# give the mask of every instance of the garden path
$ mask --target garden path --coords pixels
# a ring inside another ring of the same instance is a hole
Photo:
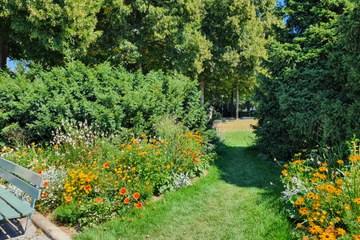
[[[290,227],[285,215],[281,213],[281,205],[279,201],[279,192],[277,188],[280,170],[274,162],[268,162],[258,159],[256,153],[249,148],[254,138],[250,124],[256,124],[253,119],[243,119],[224,123],[217,123],[215,126],[223,141],[219,146],[219,158],[209,170],[209,174],[189,187],[165,194],[163,198],[155,203],[156,211],[150,208],[145,209],[143,217],[132,222],[117,220],[111,221],[97,228],[87,230],[74,238],[79,239],[104,239],[108,240],[117,239],[235,239],[243,240],[282,239],[289,239]]]

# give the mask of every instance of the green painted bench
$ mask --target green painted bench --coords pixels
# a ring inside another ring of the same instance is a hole
[[[25,193],[27,193],[31,199],[31,202],[27,202],[22,200],[18,198],[14,195],[0,186],[0,220],[7,220],[16,219],[20,218],[27,217],[25,227],[22,236],[27,234],[28,227],[32,216],[34,212],[35,201],[38,200],[41,194],[42,180],[43,182],[42,176],[32,171],[0,157],[0,178],[1,178],[17,187]]]

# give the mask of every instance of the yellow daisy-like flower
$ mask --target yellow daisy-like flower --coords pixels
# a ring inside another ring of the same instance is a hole
[[[337,234],[342,236],[346,234],[346,231],[342,228],[337,228],[336,230]]]
[[[360,222],[360,216],[358,216],[357,219],[358,222]]]
[[[284,168],[281,172],[283,176],[287,176],[287,170],[285,169]]]
[[[351,162],[355,162],[360,161],[360,155],[353,155],[349,157],[349,159]]]
[[[336,161],[338,162],[337,163],[340,165],[344,164],[344,161],[340,159]]]
[[[353,200],[353,202],[359,205],[360,205],[360,198],[357,198]]]
[[[307,215],[311,212],[306,208],[300,208],[299,211],[300,215]]]
[[[344,210],[350,210],[351,209],[350,205],[346,205],[342,208],[344,208]]]
[[[300,205],[304,204],[305,200],[303,197],[301,197],[297,199],[294,203],[296,206],[300,206]]]

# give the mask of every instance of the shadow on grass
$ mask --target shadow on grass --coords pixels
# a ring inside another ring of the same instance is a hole
[[[279,188],[278,191],[280,191],[280,168],[275,162],[261,160],[256,157],[257,153],[249,147],[237,147],[229,146],[223,143],[219,143],[217,148],[219,157],[215,162],[215,164],[220,171],[221,179],[228,183],[241,187],[253,187],[265,189]]]

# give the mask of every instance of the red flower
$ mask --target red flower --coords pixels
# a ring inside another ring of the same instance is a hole
[[[47,188],[49,186],[48,182],[44,182],[43,185],[44,188]]]
[[[109,169],[109,162],[107,162],[103,164],[103,167],[107,169],[108,167]]]
[[[103,202],[103,198],[100,197],[96,199],[95,200],[96,203],[100,203]]]
[[[124,204],[129,204],[130,203],[130,199],[129,198],[125,198],[124,200]]]
[[[126,188],[121,188],[119,192],[121,196],[122,195],[125,195],[127,192]]]
[[[85,192],[87,193],[91,191],[91,186],[90,185],[86,185],[84,188]]]
[[[66,203],[67,203],[71,201],[72,201],[72,197],[71,196],[67,196],[65,197]]]
[[[135,206],[137,209],[141,209],[142,205],[142,203],[138,202],[140,203],[135,204]]]
[[[38,171],[38,175],[39,173],[41,175],[43,172],[40,168]]]
[[[136,192],[132,195],[134,199],[138,200],[140,197],[140,193]]]
[[[46,191],[45,193],[44,191],[41,196],[41,197],[45,198],[47,195]]]

